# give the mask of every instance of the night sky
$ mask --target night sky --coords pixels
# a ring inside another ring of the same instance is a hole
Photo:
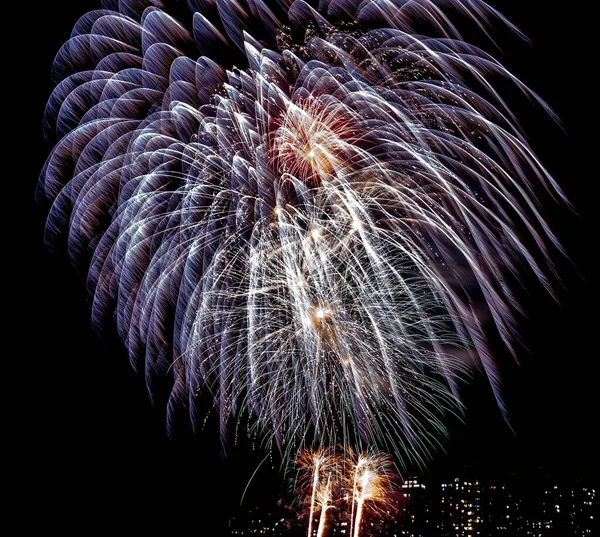
[[[13,390],[9,437],[16,441],[17,503],[28,513],[20,518],[24,527],[82,530],[86,526],[110,529],[116,526],[153,533],[164,527],[172,536],[191,529],[195,535],[216,535],[239,505],[243,490],[264,454],[248,442],[232,447],[224,460],[213,421],[195,437],[180,423],[173,438],[167,438],[162,401],[151,406],[141,379],[134,373],[119,342],[101,340],[92,332],[83,279],[68,262],[64,251],[53,255],[43,244],[44,211],[33,201],[36,181],[50,147],[42,139],[42,112],[51,90],[50,71],[53,58],[79,16],[100,3],[88,0],[75,3],[63,1],[47,2],[34,9],[24,5],[18,19],[26,46],[7,50],[13,56],[12,99],[18,106],[17,132],[22,132],[8,158],[14,167],[9,184],[17,186],[17,194],[4,201],[16,214],[4,232],[18,237],[17,255],[8,262],[17,274],[4,282],[14,301],[8,312],[14,326],[5,333],[5,358],[16,371],[4,380]],[[562,283],[556,286],[560,303],[555,303],[529,275],[522,276],[527,290],[520,298],[529,317],[521,320],[523,344],[519,349],[519,366],[498,346],[497,353],[513,432],[502,420],[486,380],[476,371],[472,383],[464,387],[465,424],[449,423],[452,437],[431,464],[431,472],[457,471],[464,464],[478,463],[499,472],[543,465],[564,466],[571,472],[597,477],[597,360],[598,307],[594,295],[592,259],[599,241],[592,235],[591,204],[598,173],[591,160],[598,158],[590,135],[595,89],[589,90],[583,33],[578,31],[586,14],[551,10],[543,0],[529,0],[525,12],[521,2],[493,2],[534,41],[531,47],[504,33],[498,36],[502,51],[486,48],[550,104],[565,125],[563,131],[535,107],[516,100],[515,109],[535,151],[572,201],[575,211],[547,200],[546,216],[568,252],[571,261],[555,256]],[[277,469],[266,462],[248,488],[245,506],[276,501],[280,485]]]

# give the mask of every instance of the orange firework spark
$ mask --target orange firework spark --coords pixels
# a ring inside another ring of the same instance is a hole
[[[280,125],[275,133],[273,143],[273,159],[281,175],[288,175],[307,183],[317,183],[339,171],[343,168],[347,168],[352,161],[352,156],[357,154],[359,148],[354,145],[358,140],[358,133],[351,115],[344,105],[338,102],[329,105],[321,98],[311,97],[294,102],[289,102],[286,110],[282,116]]]

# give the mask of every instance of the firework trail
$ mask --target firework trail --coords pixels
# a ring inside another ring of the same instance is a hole
[[[353,461],[352,468],[353,466],[352,485],[351,503],[350,526],[350,535],[352,535],[352,531],[354,527],[355,520],[356,500],[358,494],[359,476],[363,465],[365,464],[366,460],[364,457],[361,457],[357,460]],[[351,454],[350,459],[354,459],[353,454]]]
[[[301,488],[310,491],[309,519],[308,524],[307,537],[313,537],[313,526],[316,510],[320,508],[320,515],[317,536],[321,536],[325,530],[326,516],[326,511],[331,508],[332,488],[339,479],[340,471],[340,458],[335,452],[328,449],[314,451],[306,450],[301,451],[295,463],[301,472]]]
[[[187,0],[104,0],[102,8],[82,16],[54,63],[55,87],[45,113],[47,138],[57,141],[40,177],[40,198],[50,201],[47,242],[67,245],[71,260],[87,270],[94,326],[102,327],[114,322],[136,368],[143,370],[150,394],[159,378],[172,378],[168,416],[185,407],[196,422],[198,393],[210,393],[219,416],[223,439],[232,417],[247,416],[269,441],[291,455],[303,444],[378,446],[418,462],[439,441],[443,415],[457,409],[460,364],[452,349],[467,349],[485,370],[500,404],[498,376],[484,336],[483,322],[489,317],[507,346],[512,349],[518,305],[508,285],[525,264],[547,285],[552,262],[546,244],[557,243],[543,219],[533,190],[540,185],[562,198],[558,188],[527,145],[510,110],[489,81],[502,76],[533,99],[538,98],[487,53],[462,41],[453,19],[464,16],[484,31],[492,21],[508,21],[480,0],[273,0]]]
[[[391,484],[390,476],[392,468],[391,460],[388,455],[380,453],[372,455],[361,454],[354,462],[351,480],[352,490],[352,502],[350,526],[350,536],[359,537],[366,504],[377,505],[375,504],[387,505],[390,496]]]
[[[321,511],[317,533],[317,537],[323,537],[325,531],[327,518],[327,511],[334,506],[331,504],[332,494],[332,478],[331,474],[327,477],[327,481],[324,490],[322,491],[320,499]]]
[[[310,537],[312,536],[312,526],[314,515],[315,502],[317,498],[317,488],[319,481],[319,477],[320,461],[317,457],[314,462],[313,477],[313,481],[311,497],[309,517],[308,532],[307,536]]]

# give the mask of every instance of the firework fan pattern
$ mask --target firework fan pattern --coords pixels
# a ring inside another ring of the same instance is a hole
[[[39,197],[52,203],[46,232],[49,244],[66,243],[72,260],[87,271],[95,326],[115,323],[135,366],[144,371],[150,393],[158,378],[172,379],[168,415],[183,406],[197,422],[198,393],[211,394],[225,439],[231,418],[243,416],[270,442],[294,453],[302,444],[376,446],[416,460],[426,455],[443,432],[443,414],[458,408],[459,350],[470,353],[486,372],[500,405],[499,380],[483,331],[486,318],[511,350],[516,336],[514,313],[520,309],[508,284],[527,265],[547,287],[552,268],[547,244],[560,248],[543,219],[533,189],[542,186],[561,199],[563,195],[527,145],[510,110],[489,81],[505,79],[545,107],[544,103],[487,53],[463,41],[454,20],[462,19],[484,32],[492,20],[513,28],[500,14],[480,0],[187,0],[104,0],[102,8],[82,16],[54,62],[55,87],[46,109],[45,132],[56,144],[41,174]]]

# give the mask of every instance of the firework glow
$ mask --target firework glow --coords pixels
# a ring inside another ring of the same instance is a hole
[[[492,81],[506,81],[550,112],[540,99],[487,52],[463,41],[454,20],[466,20],[483,34],[494,23],[519,31],[481,0],[270,0],[187,0],[103,0],[101,8],[82,16],[53,63],[56,85],[46,108],[45,131],[55,145],[40,176],[39,196],[49,203],[47,243],[67,247],[72,261],[87,272],[93,322],[99,330],[115,325],[136,368],[144,373],[150,396],[161,379],[170,379],[169,423],[176,411],[188,411],[194,424],[202,421],[198,394],[210,394],[224,442],[233,420],[247,419],[248,425],[291,460],[304,445],[345,446],[361,453],[372,447],[396,454],[401,463],[426,460],[445,434],[444,415],[460,412],[458,382],[467,369],[461,356],[467,352],[487,375],[501,410],[500,380],[485,334],[492,329],[513,353],[519,305],[511,288],[526,267],[551,291],[552,253],[561,248],[543,218],[535,190],[541,186],[558,199],[565,197],[528,145],[511,110]],[[359,537],[364,508],[381,497],[380,461],[357,459],[351,480],[353,537]],[[337,481],[327,452],[312,460],[309,537],[319,511],[318,535],[323,536]]]

